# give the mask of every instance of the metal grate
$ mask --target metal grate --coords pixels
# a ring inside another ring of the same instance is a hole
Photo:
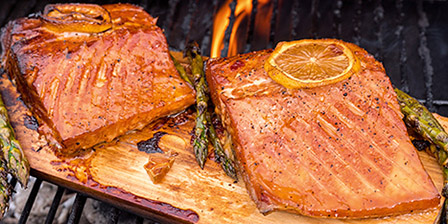
[[[42,183],[42,181],[41,179],[37,179],[34,184],[30,194],[24,208],[21,216],[19,220],[19,224],[27,223],[26,222],[30,213],[35,200],[38,193],[40,187]]]
[[[276,46],[279,41],[306,38],[324,37],[339,38],[359,45],[374,55],[378,60],[382,61],[393,84],[417,97],[433,111],[448,115],[448,93],[445,89],[448,84],[448,62],[448,25],[448,1],[398,1],[365,0],[345,1],[341,0],[331,1],[311,0],[307,1],[287,0],[273,0],[268,3],[252,0],[253,7],[243,37],[246,44],[237,51],[242,53]],[[197,41],[202,48],[204,54],[209,55],[213,30],[213,19],[219,8],[229,4],[230,10],[229,25],[225,31],[224,44],[221,56],[228,55],[230,35],[236,20],[235,12],[238,1],[214,0],[169,0],[144,0],[128,2],[143,6],[153,17],[159,17],[158,23],[165,31],[169,44],[173,50],[182,50],[189,41]],[[24,16],[33,12],[41,11],[46,4],[54,2],[53,0],[41,1],[34,0],[30,1],[9,0],[0,2],[0,25],[4,26],[7,21]],[[78,223],[88,196],[78,192],[67,223]],[[43,180],[38,178],[35,182],[22,213],[19,223],[26,223],[36,197]],[[52,223],[65,190],[61,185],[55,195],[45,223]],[[117,223],[122,212],[115,208],[111,212],[108,223]],[[124,1],[108,0],[102,1],[82,0],[77,2],[112,3]],[[271,17],[269,25],[261,23],[259,19],[266,16]],[[260,29],[270,29],[267,36],[260,35]],[[143,223],[143,218],[138,218],[136,223]]]
[[[45,223],[46,224],[52,224],[55,217],[58,205],[59,205],[65,190],[63,187],[59,186],[57,191],[54,197],[49,211],[46,218]]]

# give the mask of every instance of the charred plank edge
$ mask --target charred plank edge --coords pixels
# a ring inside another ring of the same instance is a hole
[[[184,211],[188,211],[188,209],[181,209],[164,202],[138,197],[131,193],[121,190],[123,189],[116,188],[119,194],[111,195],[110,190],[100,186],[93,188],[91,186],[87,186],[79,182],[77,183],[70,180],[61,178],[47,174],[43,171],[32,169],[30,174],[38,179],[37,180],[41,179],[58,185],[70,190],[77,192],[82,192],[87,196],[110,204],[118,208],[126,210],[143,217],[163,223],[194,223],[198,221],[199,217],[196,212],[189,210],[196,214],[196,217],[189,217],[182,213],[171,212],[163,209],[163,206],[158,205],[161,203],[167,204],[177,209]],[[141,199],[150,201],[154,203],[152,208],[137,202],[136,199]]]

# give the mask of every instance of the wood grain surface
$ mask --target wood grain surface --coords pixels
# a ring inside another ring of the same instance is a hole
[[[437,209],[398,216],[375,219],[348,220],[318,219],[282,212],[274,212],[265,216],[259,213],[246,191],[243,181],[236,183],[224,173],[216,163],[210,160],[206,163],[204,171],[200,169],[195,160],[190,143],[190,134],[194,123],[192,110],[174,117],[159,120],[140,131],[132,132],[113,141],[96,146],[92,150],[71,158],[57,157],[55,153],[38,134],[36,130],[36,123],[23,103],[10,80],[3,73],[0,84],[0,91],[8,108],[10,118],[32,168],[32,174],[71,189],[83,192],[92,197],[100,199],[150,218],[161,221],[172,222],[221,223],[280,223],[284,224],[293,223],[432,223],[438,213]],[[161,131],[168,133],[160,139],[159,146],[163,150],[177,155],[173,166],[161,183],[153,184],[144,167],[148,160],[149,154],[138,150],[137,143],[151,138],[156,133]],[[442,173],[435,160],[424,152],[419,152],[421,160],[438,189],[442,189]],[[447,128],[448,119],[438,116],[442,124]]]

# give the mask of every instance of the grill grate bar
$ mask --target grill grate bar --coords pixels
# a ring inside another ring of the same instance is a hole
[[[375,53],[375,57],[378,61],[382,61],[383,53],[383,48],[382,29],[381,25],[384,17],[384,9],[382,5],[382,0],[377,0],[376,2],[376,6],[374,10],[374,23],[376,28],[375,33],[375,35],[377,39],[377,48]]]
[[[15,2],[11,9],[9,10],[8,15],[4,18],[6,18],[1,25],[3,27],[7,22],[12,20],[16,18],[20,15],[26,15],[30,13],[32,9],[33,8],[34,8],[36,4],[36,0],[32,0],[30,1],[19,1]]]
[[[87,197],[79,193],[77,193],[74,203],[72,208],[68,219],[67,224],[78,224],[86,201]]]
[[[399,71],[401,84],[401,88],[404,92],[409,93],[409,89],[408,76],[405,70],[406,62],[407,64],[406,47],[405,49],[406,43],[405,39],[403,36],[403,29],[404,31],[403,23],[405,15],[403,11],[403,0],[397,0],[396,2],[397,16],[397,30],[395,34],[396,34],[399,46],[399,52],[398,50],[399,58]]]
[[[52,224],[58,207],[65,190],[63,187],[59,186],[55,195],[49,211],[46,218],[45,224]]]
[[[228,55],[230,38],[235,20],[235,14],[236,4],[236,0],[232,0],[229,6],[231,10],[231,12],[229,18],[229,23],[225,31],[224,42],[224,46],[221,52],[221,57],[225,57]]]
[[[432,60],[430,55],[430,51],[428,47],[427,39],[426,34],[426,29],[429,25],[429,23],[426,14],[423,10],[423,4],[422,0],[417,1],[417,12],[419,16],[418,25],[420,33],[419,34],[419,42],[418,53],[423,63],[423,71],[425,80],[426,94],[426,100],[425,104],[430,111],[435,111],[432,88],[433,84],[433,73],[434,73],[432,65]]]
[[[5,26],[8,21],[7,18],[9,18],[13,10],[12,10],[15,6],[16,2],[14,1],[4,1],[0,12],[0,23],[1,27]]]
[[[211,55],[211,45],[212,35],[214,27],[214,25],[213,27],[214,22],[213,20],[211,27],[207,30],[205,37],[203,37],[201,48],[203,51],[202,53],[208,52],[209,55]],[[210,19],[214,20],[214,19],[218,10],[218,0],[214,0],[212,1],[213,11],[212,18]]]
[[[354,34],[353,39],[356,45],[360,45],[361,35],[360,36],[361,32],[360,30],[362,25],[361,15],[362,17],[362,0],[357,0],[356,2],[355,9],[355,13],[353,21],[354,27]]]
[[[184,27],[184,29],[182,29],[185,35],[183,36],[187,37],[185,39],[185,46],[187,46],[190,41],[189,39],[189,35],[188,35],[191,29],[193,24],[193,20],[192,18],[196,12],[198,7],[196,2],[197,1],[193,0],[189,2],[189,3],[187,16],[183,18],[183,23],[182,27]],[[202,43],[198,43],[199,45]]]
[[[318,29],[319,15],[318,8],[319,4],[319,0],[312,0],[311,9],[311,24],[312,22],[311,31],[311,36],[314,38],[318,38]]]
[[[149,6],[148,1],[149,0],[141,0],[139,5],[143,7],[146,11],[150,11],[148,9],[148,4]]]
[[[256,13],[257,15],[258,0],[252,0],[252,9],[249,23],[249,27],[247,37],[245,52],[247,52],[251,51],[251,43],[253,38],[255,23]]]
[[[341,13],[343,2],[342,0],[337,0],[335,4],[335,8],[333,10],[333,15],[334,19],[333,26],[333,31],[336,38],[340,38],[342,30],[341,21],[342,23]]]
[[[17,183],[17,179],[13,177],[12,179],[11,177],[10,183],[11,189],[15,189],[15,187]]]
[[[275,45],[274,40],[275,42],[274,36],[275,38],[276,29],[275,31],[276,22],[278,19],[278,0],[273,0],[273,6],[271,18],[270,31],[270,40],[268,46],[268,48],[273,48]]]
[[[172,0],[167,3],[170,5],[166,23],[168,28],[163,31],[165,32],[167,37],[171,36],[170,35],[171,30],[174,24],[173,25],[174,19],[172,18],[174,18],[177,6],[179,4],[180,0]]]
[[[293,38],[297,39],[297,35],[298,35],[296,30],[298,23],[299,25],[300,20],[298,10],[299,12],[299,1],[294,1],[292,8],[292,12],[291,13],[293,22],[292,23],[292,29],[291,34]]]
[[[433,105],[436,106],[448,106],[448,100],[432,100]],[[427,102],[427,100],[425,99],[418,99],[418,101],[424,104],[428,103]]]
[[[112,211],[110,213],[109,219],[107,223],[112,224],[117,224],[118,222],[119,217],[121,212],[120,211],[120,210],[115,207],[112,207]]]
[[[35,182],[28,198],[26,203],[24,207],[18,223],[21,224],[25,224],[31,211],[33,205],[36,198],[42,182],[42,180],[36,178]]]

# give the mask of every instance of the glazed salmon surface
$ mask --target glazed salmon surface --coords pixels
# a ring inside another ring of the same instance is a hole
[[[65,30],[58,31],[58,24],[52,29],[47,28],[41,16],[32,16],[10,22],[2,31],[3,64],[21,92],[25,102],[39,119],[41,124],[40,131],[45,134],[65,153],[72,153],[81,148],[88,148],[100,142],[108,141],[133,129],[139,129],[157,118],[179,112],[195,102],[194,91],[180,77],[169,55],[168,46],[162,30],[156,26],[156,20],[139,7],[127,4],[103,5],[112,22],[112,28],[100,33],[90,33],[70,31],[70,27]]]
[[[309,216],[339,218],[357,218],[374,217],[408,213],[435,207],[439,204],[440,195],[424,169],[408,136],[395,93],[382,65],[360,48],[354,45],[349,46],[360,59],[362,68],[360,72],[341,82],[325,86],[306,89],[287,89],[271,79],[262,67],[272,51],[265,50],[227,58],[211,59],[207,62],[206,74],[213,100],[226,128],[230,133],[234,144],[237,161],[248,191],[260,211],[266,213],[275,210],[286,210]]]

